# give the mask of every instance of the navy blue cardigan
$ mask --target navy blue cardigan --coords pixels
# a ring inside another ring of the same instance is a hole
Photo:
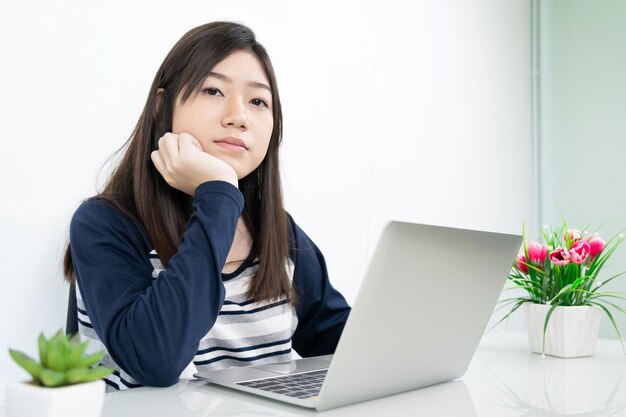
[[[199,186],[193,198],[194,210],[177,252],[170,260],[167,269],[159,274],[159,279],[153,279],[149,253],[154,249],[142,228],[105,202],[95,199],[84,202],[74,214],[70,228],[70,249],[80,291],[93,327],[114,361],[143,385],[166,386],[176,383],[180,374],[195,356],[200,339],[213,327],[224,301],[224,289],[221,271],[231,246],[238,219],[243,209],[243,196],[237,188],[227,182],[211,181]],[[290,257],[294,264],[294,285],[298,295],[297,309],[298,325],[292,337],[293,348],[303,357],[333,353],[350,311],[344,297],[330,284],[323,254],[290,217]]]

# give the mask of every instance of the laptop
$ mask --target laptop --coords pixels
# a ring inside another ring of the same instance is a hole
[[[458,378],[465,373],[490,318],[522,241],[522,236],[428,225],[391,221],[384,227],[334,354],[271,364],[198,372],[194,376],[212,383],[277,400],[321,411],[428,386]]]

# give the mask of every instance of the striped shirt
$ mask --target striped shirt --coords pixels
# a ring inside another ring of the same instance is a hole
[[[323,255],[306,234],[290,219],[290,255],[286,262],[287,273],[298,295],[297,309],[283,299],[257,303],[247,296],[248,289],[258,270],[258,260],[248,258],[234,273],[221,273],[243,205],[243,195],[229,183],[209,182],[199,186],[193,200],[194,210],[178,250],[165,270],[142,228],[109,204],[99,199],[90,199],[83,203],[74,214],[70,228],[70,245],[77,281],[77,300],[79,331],[82,339],[90,341],[88,352],[106,350],[101,364],[116,370],[106,380],[109,391],[127,389],[143,385],[162,386],[172,385],[182,378],[190,378],[196,370],[201,371],[290,360],[296,354],[304,357],[333,353],[350,310],[344,298],[330,284]]]
[[[248,260],[231,274],[223,274],[223,278],[226,296],[217,320],[209,332],[200,340],[197,352],[193,360],[183,372],[180,378],[189,378],[197,371],[213,370],[236,366],[245,366],[292,360],[291,337],[297,326],[297,317],[295,311],[286,299],[258,303],[248,298],[247,293],[250,283],[258,269],[258,261]],[[89,352],[105,350],[105,355],[101,363],[114,369],[114,373],[105,379],[108,391],[121,390],[141,386],[141,384],[123,371],[107,352],[106,348],[93,329],[83,301],[78,290],[77,299],[79,331],[82,341],[89,340]],[[165,271],[154,249],[149,255],[150,261],[154,268],[152,276],[157,279],[160,272]],[[293,262],[288,262],[289,277],[293,277]]]

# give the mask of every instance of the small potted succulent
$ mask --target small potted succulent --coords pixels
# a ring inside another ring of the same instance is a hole
[[[101,413],[105,390],[105,383],[101,379],[112,373],[112,369],[101,366],[94,366],[104,357],[104,351],[86,355],[88,341],[81,343],[76,342],[68,335],[64,335],[61,329],[48,341],[42,333],[38,338],[39,352],[39,362],[20,351],[9,349],[10,355],[16,363],[26,370],[32,377],[31,381],[13,383],[7,386],[7,417],[29,416],[46,417],[70,417],[74,416],[87,417],[98,417]]]

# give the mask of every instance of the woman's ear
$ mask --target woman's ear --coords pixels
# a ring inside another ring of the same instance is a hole
[[[157,89],[155,107],[153,117],[156,118],[156,117],[159,112],[163,98],[163,97],[165,90],[164,88],[159,88]]]

